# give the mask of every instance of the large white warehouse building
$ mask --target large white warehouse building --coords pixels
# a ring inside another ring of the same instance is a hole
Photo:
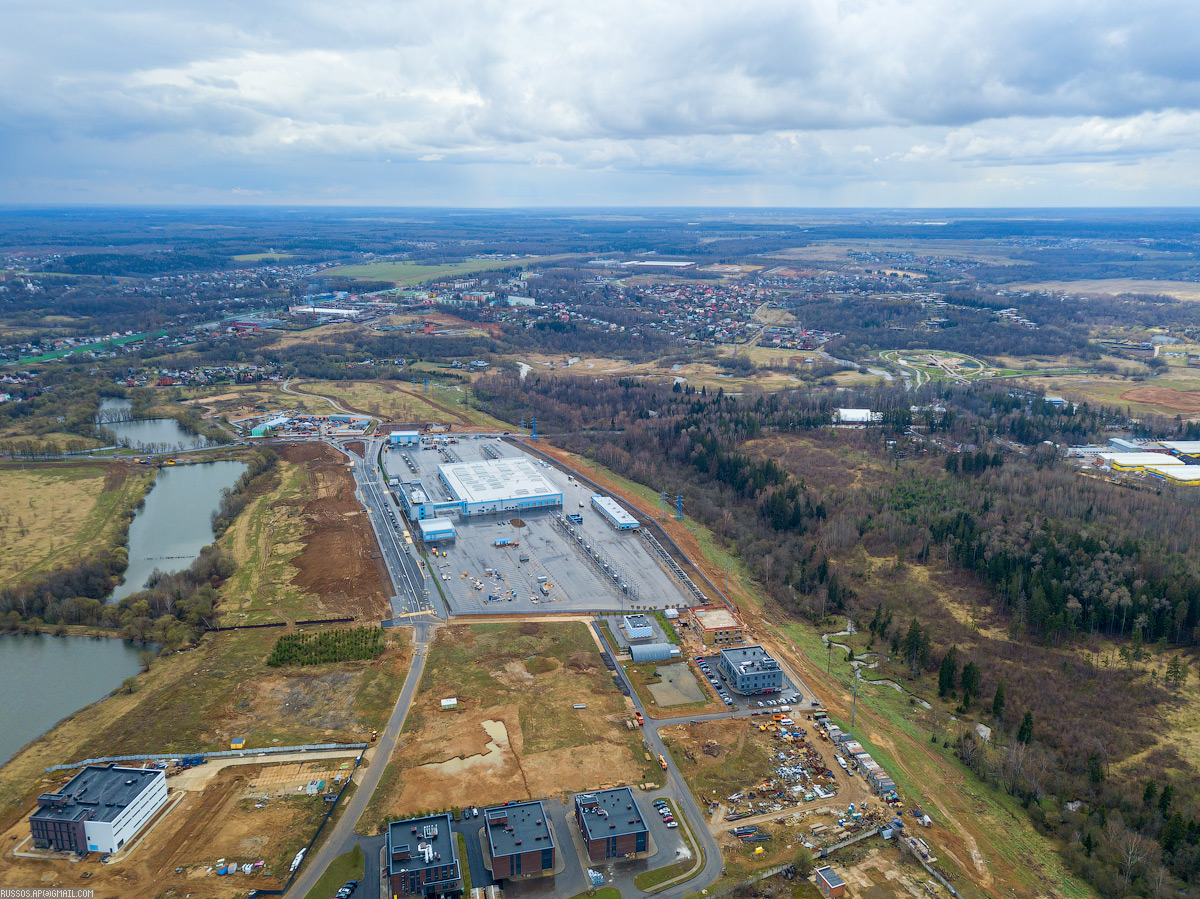
[[[460,504],[460,513],[465,516],[525,511],[561,507],[564,494],[539,471],[536,464],[527,459],[500,458],[495,460],[453,463],[439,466],[439,478],[456,502]]]

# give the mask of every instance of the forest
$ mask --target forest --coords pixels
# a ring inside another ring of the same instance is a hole
[[[1196,889],[1200,873],[1200,790],[1189,764],[1153,737],[1190,676],[1200,635],[1200,563],[1192,550],[1200,538],[1196,495],[1182,491],[1132,490],[1080,475],[1040,442],[1023,455],[990,441],[998,433],[1062,443],[1095,437],[1121,414],[1113,409],[1054,407],[1033,394],[1015,396],[1001,386],[785,392],[734,397],[632,379],[516,378],[500,372],[477,383],[477,395],[493,415],[536,414],[546,431],[593,430],[555,441],[655,490],[683,491],[685,509],[728,545],[755,575],[767,604],[820,625],[849,617],[886,653],[889,672],[931,692],[952,649],[950,688],[960,692],[960,721],[976,714],[997,732],[996,744],[979,747],[970,736],[955,735],[963,761],[985,779],[1021,798],[1036,822],[1060,838],[1068,861],[1106,895],[1153,892],[1152,879]],[[892,589],[913,565],[977,600],[1005,636],[989,637],[950,616],[936,593]],[[884,423],[866,430],[831,429],[829,412],[842,404],[883,411]],[[1148,780],[1172,786],[1165,809],[1139,801]],[[1171,660],[1168,677],[1155,680],[1137,663],[1151,654]],[[1149,750],[1136,783],[1114,774],[1123,761]],[[864,559],[889,559],[896,577],[864,576]],[[1119,850],[1131,840],[1143,847],[1135,861]],[[1077,800],[1084,804],[1064,814],[1061,804]]]

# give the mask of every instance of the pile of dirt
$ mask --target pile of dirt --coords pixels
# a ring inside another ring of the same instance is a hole
[[[325,614],[378,620],[390,616],[390,607],[385,595],[381,555],[369,522],[355,496],[355,483],[340,454],[324,444],[307,443],[285,447],[281,454],[286,461],[305,463],[309,475],[311,499],[302,507],[307,526],[303,550],[291,562],[299,571],[292,579],[293,584],[319,597]]]
[[[518,632],[523,636],[537,636],[541,631],[540,625],[535,622],[523,622],[519,627]]]
[[[594,654],[582,652],[572,653],[568,658],[567,666],[570,670],[575,671],[584,672],[592,670],[595,666],[595,658]]]

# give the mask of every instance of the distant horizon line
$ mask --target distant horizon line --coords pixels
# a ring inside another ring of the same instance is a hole
[[[90,209],[126,210],[131,209],[162,210],[277,210],[281,209],[452,212],[560,211],[658,211],[817,212],[839,213],[854,212],[937,212],[956,213],[986,211],[991,212],[1116,212],[1141,211],[1172,212],[1200,212],[1200,205],[1156,205],[996,206],[748,206],[726,205],[584,205],[578,204],[481,206],[459,205],[390,205],[347,202],[341,203],[266,202],[260,203],[126,203],[96,202],[20,203],[0,201],[0,212]]]

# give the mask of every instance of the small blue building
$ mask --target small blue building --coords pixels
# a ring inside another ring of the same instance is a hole
[[[388,439],[389,445],[393,446],[398,445],[407,446],[418,445],[420,441],[420,435],[418,431],[394,431],[389,434]]]

